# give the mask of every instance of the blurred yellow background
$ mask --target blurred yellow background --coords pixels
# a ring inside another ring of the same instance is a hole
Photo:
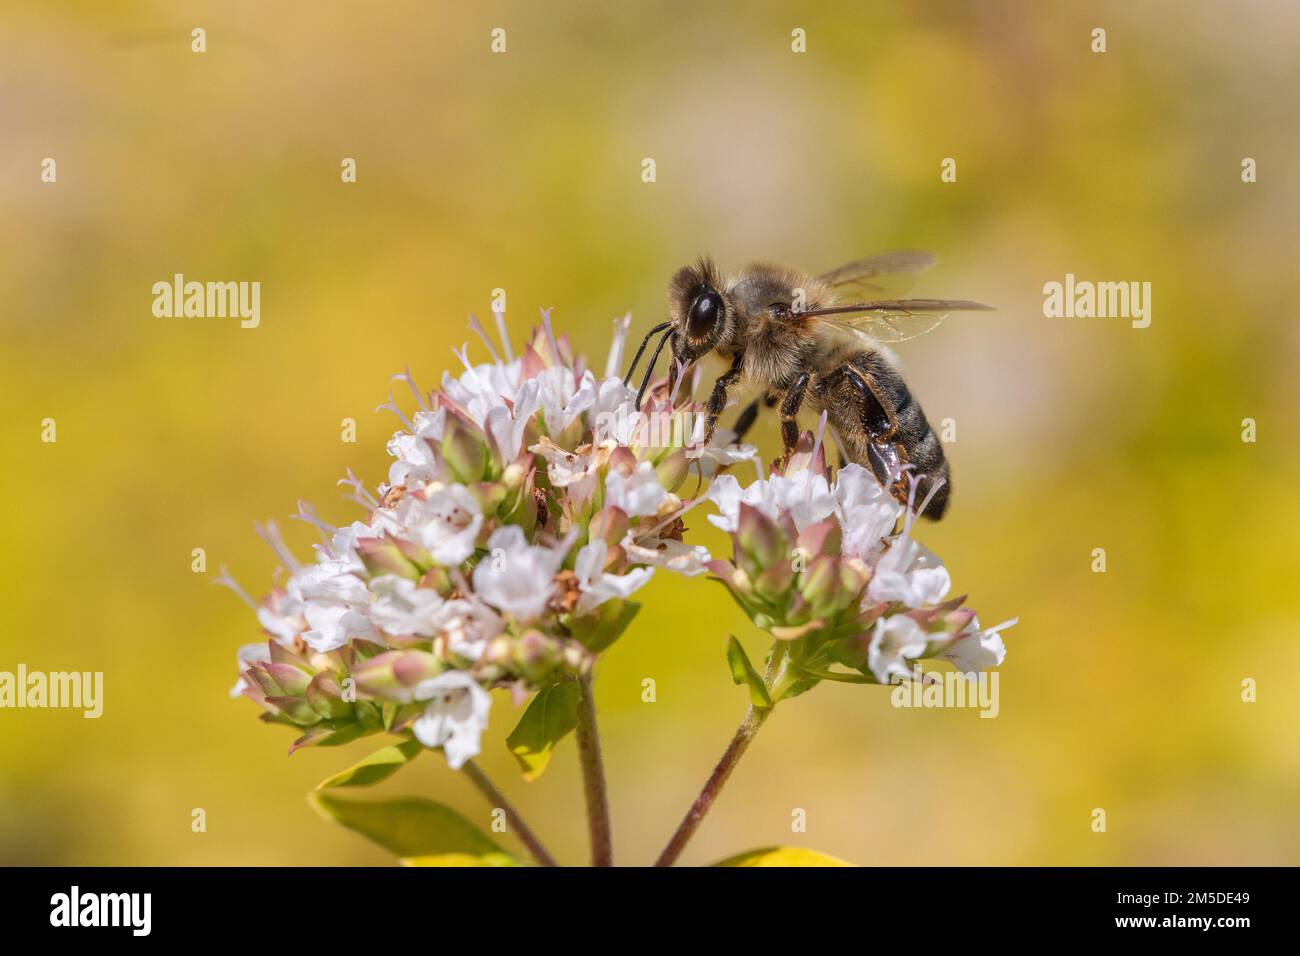
[[[387,854],[317,818],[302,797],[318,780],[375,748],[375,740],[284,756],[292,733],[260,724],[251,703],[227,699],[237,646],[258,637],[250,612],[211,580],[222,563],[255,595],[267,590],[274,561],[251,527],[308,499],[335,522],[354,515],[333,484],[349,466],[372,485],[386,475],[387,377],[406,366],[432,387],[500,286],[516,342],[545,305],[588,354],[603,359],[612,318],[632,310],[636,332],[663,318],[665,282],[675,267],[707,251],[729,268],[763,257],[818,271],[883,248],[919,246],[942,256],[916,292],[996,303],[898,351],[931,421],[956,419],[952,513],[922,533],[987,625],[1018,614],[1002,676],[1001,715],[893,709],[881,688],[827,685],[776,710],[685,856],[697,864],[762,844],[798,843],[865,864],[1159,864],[1300,862],[1297,405],[1296,249],[1300,8],[1279,3],[534,4],[366,3],[12,3],[0,12],[0,343],[5,528],[0,556],[0,669],[104,670],[105,713],[0,710],[0,862],[66,864],[388,863]],[[602,662],[597,689],[620,863],[651,861],[716,760],[745,707],[722,658],[728,632],[759,654],[764,642],[717,585],[657,575],[637,623]],[[513,724],[508,697],[497,695],[482,762],[566,863],[587,859],[573,741],[538,782],[523,784],[501,740]],[[260,280],[262,324],[153,318],[151,285],[178,272],[198,280]],[[1042,286],[1070,272],[1082,279],[1152,282],[1153,324],[1139,331],[1121,319],[1045,319]],[[375,791],[433,796],[487,825],[487,806],[432,754]],[[726,542],[698,516],[693,531],[722,551]],[[306,554],[310,529],[288,521],[289,539]],[[343,417],[360,422],[356,445],[339,441]],[[507,53],[491,54],[489,31],[507,29]],[[191,28],[207,29],[207,53],[190,52]],[[358,183],[340,182],[342,158],[357,159]],[[40,182],[42,158],[57,159],[57,184]],[[1107,29],[1107,53],[1090,52],[1092,28]],[[1258,183],[1241,182],[1243,157],[1258,161]],[[778,444],[770,421],[759,436],[768,460]],[[190,571],[194,547],[207,549],[208,573]],[[44,418],[57,419],[57,444],[40,442]],[[944,157],[957,159],[957,182],[939,181]],[[791,52],[792,29],[807,30],[807,54]],[[641,703],[644,677],[657,680],[657,703]],[[1107,833],[1091,831],[1093,808],[1108,811]],[[1244,679],[1258,681],[1258,703],[1241,702]],[[1258,442],[1240,440],[1245,417],[1258,421]],[[1090,571],[1096,547],[1107,549],[1107,573]],[[191,810],[202,807],[208,832],[191,833]],[[657,182],[641,182],[643,158],[656,159]],[[806,811],[807,833],[790,832],[794,809]]]

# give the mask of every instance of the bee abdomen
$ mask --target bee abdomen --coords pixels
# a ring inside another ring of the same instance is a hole
[[[940,442],[931,427],[921,407],[897,370],[878,354],[865,352],[853,364],[866,374],[882,400],[892,408],[896,430],[891,439],[898,448],[901,458],[913,464],[914,474],[928,476],[919,484],[918,493],[921,498],[930,493],[932,482],[942,478],[943,483],[932,499],[925,512],[925,517],[938,521],[946,512],[950,490],[950,468]]]

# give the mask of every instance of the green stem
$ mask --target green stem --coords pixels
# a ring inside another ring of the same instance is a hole
[[[612,840],[607,791],[590,675],[578,678],[580,688],[576,732],[582,770],[593,867],[607,867],[613,864]]]
[[[463,771],[494,808],[500,808],[505,814],[508,822],[517,836],[538,863],[545,867],[555,867],[559,865],[534,832],[523,819],[515,808],[478,765],[470,759],[461,767]]]
[[[736,765],[770,712],[771,708],[757,709],[751,706],[715,768],[655,863],[656,868],[671,866],[677,859],[700,825]]]
[[[791,649],[789,641],[776,641],[768,658],[764,679],[772,703],[771,707],[759,709],[751,705],[723,755],[656,862],[655,867],[672,866],[698,828],[734,769],[767,717],[788,688],[790,678]]]

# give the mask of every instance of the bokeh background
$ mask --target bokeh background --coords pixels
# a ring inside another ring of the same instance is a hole
[[[0,12],[0,434],[3,438],[0,669],[104,670],[107,708],[98,722],[64,711],[0,711],[0,862],[65,864],[387,864],[387,855],[314,816],[303,793],[376,745],[284,755],[291,734],[258,723],[252,704],[227,699],[237,645],[257,638],[251,614],[212,579],[223,562],[250,591],[264,592],[275,562],[252,528],[311,499],[327,518],[351,518],[333,482],[349,467],[373,484],[383,478],[392,419],[372,412],[404,365],[432,386],[500,286],[517,340],[544,305],[588,353],[604,355],[612,319],[631,309],[636,330],[660,320],[670,271],[704,251],[728,266],[767,257],[818,271],[885,247],[931,248],[942,261],[916,291],[998,304],[899,350],[931,421],[955,418],[953,511],[924,534],[987,624],[1019,614],[1002,672],[1002,715],[893,709],[881,689],[828,685],[777,709],[684,858],[698,864],[766,843],[802,844],[867,864],[1159,864],[1300,862],[1297,425],[1300,9],[1282,2],[745,4],[269,3],[8,3]],[[716,585],[660,575],[644,593],[648,607],[600,667],[598,691],[620,862],[650,861],[716,760],[745,707],[722,658],[728,632],[761,654],[762,640]],[[498,696],[482,762],[568,863],[586,859],[573,743],[537,783],[522,783],[501,741],[513,723],[508,698]],[[173,275],[262,282],[262,324],[153,318],[151,285]],[[1088,280],[1151,281],[1154,322],[1043,318],[1042,285],[1069,272]],[[380,793],[431,795],[486,823],[479,795],[433,754],[381,786]],[[507,28],[507,54],[489,53],[489,31]],[[342,417],[361,423],[356,444],[339,441]],[[341,158],[356,158],[359,182],[340,183]],[[57,184],[39,182],[45,156],[57,158]],[[207,54],[189,51],[194,26],[207,29]],[[1095,26],[1107,28],[1108,53],[1089,51]],[[957,159],[958,182],[940,182],[942,158]],[[57,419],[57,444],[39,441],[43,418]],[[288,521],[290,538],[305,552],[310,529]],[[1242,158],[1258,161],[1258,183],[1241,182]],[[207,549],[208,573],[190,571],[194,547]],[[793,28],[807,30],[808,53],[791,53]],[[657,703],[641,703],[642,678],[657,680]],[[642,158],[657,160],[657,183],[641,182]],[[1108,573],[1090,571],[1095,547],[1107,549]],[[778,441],[770,421],[759,436],[769,459]],[[207,810],[207,833],[190,832],[195,807]],[[1245,417],[1258,421],[1258,442],[1240,440]],[[807,833],[791,833],[793,809],[807,811]],[[1241,701],[1244,679],[1258,681],[1258,702]],[[1108,811],[1107,833],[1090,829],[1096,807]]]

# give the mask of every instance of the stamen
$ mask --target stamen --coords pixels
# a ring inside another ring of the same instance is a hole
[[[247,605],[255,611],[259,609],[257,604],[229,573],[227,568],[224,564],[220,566],[218,576],[212,580],[212,584],[227,587],[232,591]]]
[[[344,496],[370,511],[377,510],[380,506],[380,502],[371,495],[362,482],[354,474],[349,467],[346,479],[341,479],[335,484],[346,485],[352,489],[352,494]]]
[[[579,537],[579,529],[576,527],[571,527],[564,537],[564,538],[557,542],[556,551],[560,554],[567,554]]]
[[[820,417],[811,456],[811,467],[817,469],[817,458],[820,451],[821,451],[827,427],[828,416],[826,410],[823,410]]]
[[[391,376],[390,381],[399,380],[405,381],[416,399],[421,409],[426,410],[430,407],[425,397],[416,384],[410,371],[408,366],[402,374]]]
[[[264,524],[255,523],[256,531],[291,572],[296,572],[301,566],[285,543],[281,535],[277,524],[273,521],[268,521]]]
[[[627,312],[622,318],[613,319],[614,331],[604,376],[608,378],[616,376],[620,367],[621,368],[626,337],[631,321],[631,313]]]
[[[554,307],[543,309],[539,308],[546,333],[553,351],[554,363],[561,364],[561,355],[559,345],[552,327],[551,314],[554,310]]]
[[[384,410],[388,410],[394,413],[405,426],[407,430],[413,434],[415,433],[415,427],[396,403],[390,387],[388,402],[375,407],[374,411],[377,412]]]
[[[908,482],[909,488],[907,506],[905,510],[904,526],[902,533],[904,537],[909,533],[915,517],[914,505],[919,479],[917,475],[908,475]],[[902,477],[904,472],[914,468],[909,462],[898,469],[898,477]]]
[[[680,361],[675,363],[675,369],[676,373],[673,378],[673,386],[669,398],[669,404],[670,408],[675,408],[677,395],[680,389],[684,376],[684,372],[686,367],[685,363]]]
[[[474,368],[468,358],[468,342],[464,342],[460,350],[453,348],[452,351],[465,367],[466,371],[473,372]]]
[[[502,365],[501,359],[487,335],[485,330],[475,315],[470,312],[469,319],[469,326],[479,337],[485,346],[492,358],[495,364]]]
[[[670,525],[682,516],[703,502],[705,498],[695,498],[646,531],[640,532],[634,536],[638,540],[644,540],[655,536],[662,530]]]
[[[337,528],[321,520],[312,505],[299,499],[298,506],[298,513],[290,516],[290,520],[300,520],[317,528],[321,535],[323,544],[323,550],[330,558],[335,557],[330,541]],[[320,545],[314,545],[318,550],[322,549]]]
[[[930,484],[930,488],[919,509],[918,514],[924,514],[930,502],[941,488],[947,483],[943,477],[931,478]]]
[[[508,335],[504,321],[504,311],[498,311],[494,309],[493,312],[497,327],[502,343],[507,362],[512,362],[514,359],[513,349]]]

